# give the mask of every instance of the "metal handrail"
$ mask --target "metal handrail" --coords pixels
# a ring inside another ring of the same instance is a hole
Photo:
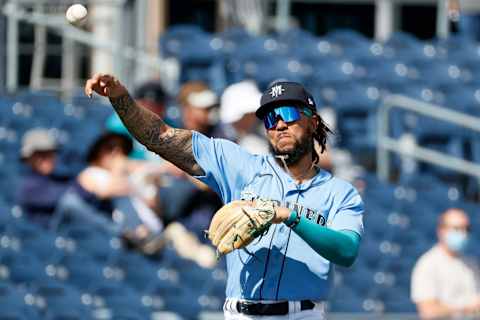
[[[12,23],[9,28],[16,28],[15,21],[23,21],[32,24],[47,27],[52,30],[60,32],[62,36],[73,41],[84,44],[97,49],[105,50],[115,55],[119,55],[125,59],[132,60],[138,64],[153,68],[166,76],[161,76],[160,79],[167,91],[171,91],[178,77],[178,66],[174,65],[174,61],[161,58],[160,56],[151,54],[139,49],[113,41],[107,42],[98,38],[90,32],[74,27],[68,24],[63,16],[34,12],[29,12],[16,5],[22,3],[22,0],[15,0],[14,2],[8,3],[3,7],[2,13],[7,16]],[[17,56],[17,52],[9,52],[9,56]],[[12,73],[16,73],[16,66],[11,66]],[[110,0],[111,3],[120,3],[123,1],[115,0]]]
[[[407,146],[399,140],[389,137],[389,113],[393,108],[397,108],[406,110],[443,121],[452,123],[465,128],[480,132],[480,118],[469,115],[443,107],[431,104],[401,95],[390,95],[385,98],[382,106],[379,110],[377,118],[378,129],[377,142],[377,174],[379,178],[385,181],[389,179],[390,165],[389,152],[392,152],[422,161],[448,168],[455,171],[475,177],[480,179],[480,165],[464,159],[452,156],[420,146],[416,144],[411,144]]]

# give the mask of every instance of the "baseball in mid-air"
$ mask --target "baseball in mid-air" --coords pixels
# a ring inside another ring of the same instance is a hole
[[[66,12],[66,18],[69,22],[70,23],[75,26],[81,26],[86,20],[88,13],[86,7],[81,4],[74,4],[69,7]]]

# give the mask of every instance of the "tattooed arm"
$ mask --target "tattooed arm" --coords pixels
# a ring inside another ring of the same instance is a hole
[[[108,75],[97,74],[93,78],[88,80],[85,89],[87,95],[91,96],[93,91],[109,98],[112,105],[129,131],[135,138],[143,144],[151,151],[155,152],[181,169],[191,175],[202,175],[205,173],[196,162],[193,154],[192,145],[192,132],[188,130],[173,128],[167,125],[159,116],[148,110],[138,105],[131,97],[128,92],[118,80]]]

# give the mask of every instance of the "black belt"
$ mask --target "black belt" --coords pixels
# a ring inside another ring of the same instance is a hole
[[[238,301],[236,305],[237,312],[248,315],[263,315],[268,316],[281,315],[285,315],[289,313],[289,301],[268,304],[264,303],[250,302],[246,302]],[[310,310],[314,308],[315,304],[310,300],[301,300],[301,311],[306,310]]]

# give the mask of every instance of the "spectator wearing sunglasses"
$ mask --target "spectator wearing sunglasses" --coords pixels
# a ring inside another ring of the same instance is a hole
[[[459,209],[449,209],[440,216],[437,228],[438,243],[421,257],[414,267],[412,276],[411,289],[412,300],[416,303],[419,315],[423,319],[429,319],[464,318],[470,316],[478,316],[480,311],[480,275],[477,263],[464,254],[468,243],[470,231],[470,224],[469,219],[465,212]]]

